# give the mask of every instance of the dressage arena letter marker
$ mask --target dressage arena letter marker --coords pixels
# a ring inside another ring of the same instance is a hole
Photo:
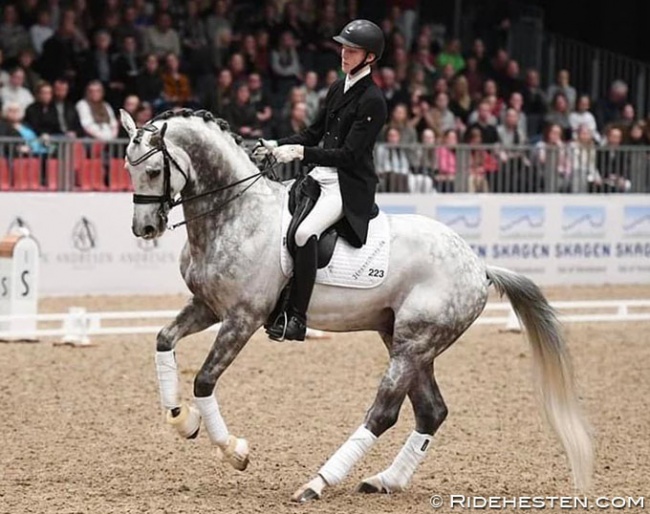
[[[8,340],[36,340],[36,318],[29,318],[25,316],[36,316],[38,307],[39,253],[39,248],[36,240],[31,237],[25,228],[20,228],[18,231],[11,233],[0,241],[0,316],[12,316],[9,320],[0,322],[0,332],[9,332],[14,334],[3,337]]]

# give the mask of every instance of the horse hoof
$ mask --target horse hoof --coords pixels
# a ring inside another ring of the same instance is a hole
[[[356,490],[358,493],[371,494],[376,494],[380,493],[383,494],[387,494],[388,492],[383,486],[378,478],[372,477],[373,478],[366,479],[360,483]]]
[[[298,491],[292,498],[293,501],[299,503],[306,503],[311,501],[320,499],[320,495],[317,492],[310,488],[306,488],[306,489]]]
[[[249,449],[248,442],[244,439],[237,438],[231,435],[228,440],[228,443],[223,447],[218,447],[217,452],[217,456],[219,460],[225,460],[235,469],[239,471],[244,471],[247,467],[249,463]]]
[[[180,436],[186,439],[193,439],[197,437],[200,428],[201,416],[197,408],[191,405],[182,404],[179,415],[173,416],[172,411],[167,411],[167,415],[166,417],[167,423],[174,427]]]

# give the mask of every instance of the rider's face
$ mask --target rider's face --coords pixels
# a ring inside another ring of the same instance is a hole
[[[363,62],[366,54],[365,50],[358,48],[354,48],[343,44],[341,54],[341,65],[343,72],[347,74],[357,66]]]

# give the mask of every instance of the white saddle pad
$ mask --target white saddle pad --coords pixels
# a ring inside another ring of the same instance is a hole
[[[390,227],[386,214],[380,211],[379,215],[370,221],[367,242],[362,248],[355,248],[342,238],[338,238],[331,260],[327,266],[317,271],[316,283],[327,285],[351,288],[372,288],[378,286],[387,278],[390,252]],[[285,194],[283,205],[281,251],[281,265],[283,273],[288,277],[293,274],[293,260],[289,253],[286,242],[286,234],[291,218]]]

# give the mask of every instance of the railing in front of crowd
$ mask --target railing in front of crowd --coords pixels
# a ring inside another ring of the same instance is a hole
[[[556,146],[543,143],[516,146],[494,145],[399,145],[377,144],[373,155],[378,178],[378,192],[463,193],[650,193],[650,146],[609,146],[583,145],[573,142]],[[91,139],[52,138],[28,143],[19,138],[0,138],[0,191],[67,191],[72,192],[131,191],[131,181],[123,163],[127,139],[104,142]],[[276,168],[276,174],[283,182],[310,170],[296,161]],[[250,148],[255,141],[246,141],[245,146]]]

